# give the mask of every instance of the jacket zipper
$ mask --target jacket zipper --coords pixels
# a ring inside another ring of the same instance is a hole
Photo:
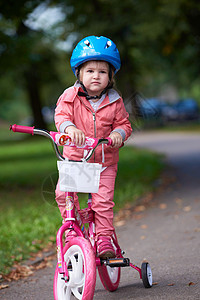
[[[94,136],[96,139],[96,117],[95,112],[92,112],[93,116],[94,126]]]
[[[96,117],[95,112],[92,112],[94,124],[94,136],[96,139]],[[94,163],[95,161],[95,151],[94,153]]]
[[[94,127],[94,136],[96,139],[96,112],[92,112],[92,110],[87,106],[86,106],[84,102],[79,98],[86,108],[90,111],[91,111],[92,115],[93,115]],[[101,109],[110,104],[111,103],[109,103],[105,105],[100,108]],[[95,161],[95,151],[93,155],[94,159],[94,163]],[[119,98],[114,101],[112,102],[116,102]],[[97,112],[99,110],[98,108]]]
[[[87,106],[86,106],[84,102],[79,98],[85,107],[92,113],[93,117],[94,125],[94,136],[96,139],[96,116],[95,112],[92,112],[92,110]],[[94,159],[94,163],[95,161],[95,151],[93,155]]]

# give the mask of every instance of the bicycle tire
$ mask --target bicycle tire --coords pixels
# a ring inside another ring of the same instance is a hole
[[[152,273],[151,268],[149,264],[150,263],[144,262],[143,262],[141,266],[141,270],[142,280],[145,288],[151,288],[152,286],[153,281],[152,280]]]
[[[103,265],[98,267],[98,271],[100,279],[105,289],[111,292],[115,291],[118,288],[120,280],[121,274],[121,269],[120,267],[116,267],[112,268],[108,266]]]
[[[75,237],[68,242],[64,248],[64,259],[68,267],[69,279],[67,283],[62,279],[62,275],[58,271],[58,264],[56,267],[54,279],[54,300],[67,300],[71,299],[72,295],[75,299],[88,300],[92,300],[94,295],[96,280],[96,266],[95,255],[90,243],[82,237]]]

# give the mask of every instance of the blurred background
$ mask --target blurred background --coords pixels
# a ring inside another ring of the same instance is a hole
[[[61,223],[61,217],[54,199],[54,194],[57,178],[56,159],[47,140],[9,132],[9,125],[14,123],[54,130],[53,119],[54,109],[58,98],[65,89],[74,83],[75,78],[70,66],[70,59],[73,48],[84,37],[90,35],[103,35],[110,38],[116,43],[121,55],[122,67],[116,78],[116,84],[124,99],[132,121],[134,130],[149,128],[169,128],[172,124],[195,126],[199,132],[200,80],[200,2],[193,0],[111,0],[76,0],[51,0],[47,1],[33,0],[0,0],[0,165],[0,209],[1,213],[0,224],[1,229],[0,244],[0,283],[3,274],[8,273],[13,265],[44,247],[53,247],[56,232]],[[116,191],[116,211],[126,204],[132,203],[144,194],[149,193],[157,186],[155,183],[164,167],[163,159],[160,155],[131,147],[123,147],[120,152],[120,160]]]
[[[109,37],[116,43],[121,55],[122,67],[116,78],[117,86],[124,98],[129,112],[133,114],[132,118],[142,117],[147,120],[156,119],[154,126],[160,126],[170,122],[199,121],[200,91],[200,62],[199,58],[200,50],[200,36],[199,32],[200,20],[200,3],[195,0],[148,0],[127,0],[123,1],[117,0],[95,0],[83,1],[63,0],[45,1],[33,0],[5,1],[1,0],[0,5],[0,124],[2,128],[9,123],[18,123],[26,125],[33,124],[37,127],[46,128],[53,122],[53,113],[56,102],[63,90],[74,83],[75,78],[71,70],[69,60],[74,46],[82,38],[89,35],[103,35]]]

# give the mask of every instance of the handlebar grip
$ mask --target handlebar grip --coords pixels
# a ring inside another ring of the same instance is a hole
[[[108,141],[107,145],[110,146],[112,146],[112,139],[109,137],[106,138]],[[121,146],[119,148],[123,147],[124,146],[124,142],[122,142]]]
[[[32,126],[34,127],[24,126],[19,125],[13,124],[15,125],[10,125],[10,130],[12,130],[14,132],[18,132],[30,134],[34,135],[34,128],[36,127]]]
[[[108,137],[106,138],[108,141],[107,145],[110,146],[112,146],[112,139]]]

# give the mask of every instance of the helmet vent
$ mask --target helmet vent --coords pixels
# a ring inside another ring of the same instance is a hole
[[[84,41],[84,42],[86,46],[90,47],[90,42],[87,40]]]
[[[75,75],[76,76],[77,76],[76,69],[84,63],[88,61],[100,60],[108,62],[114,69],[114,73],[116,74],[119,70],[121,66],[120,54],[114,42],[109,38],[102,36],[99,37],[95,36],[88,36],[83,39],[78,43],[73,51],[70,61],[71,67]]]
[[[111,41],[107,41],[105,49],[106,48],[107,49],[108,48],[112,45]]]

